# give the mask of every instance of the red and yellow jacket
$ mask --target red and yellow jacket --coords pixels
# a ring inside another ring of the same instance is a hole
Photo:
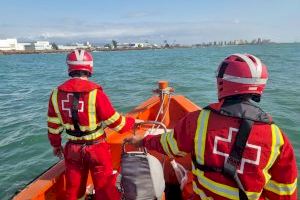
[[[84,80],[79,78],[72,78],[53,90],[49,100],[48,115],[48,137],[52,146],[58,148],[61,144],[61,133],[65,130],[75,130],[72,120],[72,113],[71,109],[73,101],[73,92],[79,92],[80,96],[78,106],[78,123],[81,132],[91,132],[91,134],[83,135],[82,137],[78,137],[67,134],[67,139],[80,141],[95,140],[105,135],[103,128],[107,127],[111,128],[120,133],[130,130],[134,124],[134,120],[135,119],[121,116],[118,112],[116,112],[107,96],[99,85],[88,80]]]
[[[297,167],[293,148],[287,137],[277,125],[257,122],[254,122],[237,172],[242,184],[249,199],[276,199],[278,200],[289,199],[297,200]],[[240,119],[226,116],[213,112],[207,109],[202,110],[190,113],[185,117],[175,126],[174,130],[165,134],[154,136],[150,135],[143,139],[143,143],[145,147],[151,150],[156,150],[161,153],[176,156],[181,156],[191,152],[199,164],[204,165],[222,168],[229,154],[239,127]],[[239,199],[239,190],[235,181],[217,172],[202,171],[193,164],[193,189],[200,199],[204,199],[208,197],[215,199]]]

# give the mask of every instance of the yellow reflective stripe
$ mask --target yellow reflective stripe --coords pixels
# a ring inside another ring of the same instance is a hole
[[[121,122],[117,127],[113,128],[114,130],[118,132],[119,131],[125,126],[126,121],[125,117],[122,116],[121,118]]]
[[[204,199],[211,199],[207,197],[203,190],[199,189],[196,183],[195,182],[194,180],[193,182],[193,191],[198,195],[199,195],[201,200]]]
[[[92,131],[96,129],[94,128],[92,129],[91,127],[87,126],[83,126],[79,125],[80,130],[84,132],[85,131]],[[67,123],[68,124],[63,124],[64,127],[68,130],[75,130],[74,125]],[[100,126],[101,124],[100,122],[96,127]]]
[[[91,130],[97,129],[95,128],[97,127],[96,120],[96,101],[97,89],[94,90],[89,93],[89,95],[88,110],[89,122],[89,126]]]
[[[165,153],[169,156],[173,155],[170,153],[170,148],[169,150],[167,139],[167,135],[170,133],[163,133],[160,138],[160,142],[162,146]]]
[[[54,134],[59,134],[65,129],[62,127],[60,127],[56,129],[50,128],[48,126],[48,129],[49,133]]]
[[[230,199],[234,199],[239,200],[239,192],[237,188],[236,188],[221,184],[211,180],[204,176],[204,172],[197,169],[196,169],[193,164],[193,171],[192,169],[193,174],[197,176],[197,179],[200,185],[201,185],[208,190],[209,190],[214,193],[219,195]]]
[[[54,89],[52,95],[52,102],[55,112],[57,115],[61,122],[62,123],[63,123],[61,115],[59,109],[58,104],[58,100],[57,96],[58,94],[58,90],[56,89]]]
[[[260,192],[249,192],[247,191],[245,192],[249,200],[250,199],[259,199],[259,198],[261,195],[262,191]]]
[[[273,192],[279,195],[292,195],[295,191],[297,187],[297,177],[294,182],[290,184],[287,184],[279,183],[273,180],[270,180],[265,187],[265,189]]]
[[[106,126],[107,124],[107,126],[114,123],[115,122],[119,119],[120,115],[118,112],[115,112],[110,118],[104,121],[103,121]]]
[[[99,137],[104,134],[104,133],[103,129],[99,129],[98,131],[92,134],[87,135],[80,137],[70,136],[72,135],[67,134],[67,139],[72,140],[94,140],[98,138]]]
[[[194,165],[192,163],[192,170],[193,174],[197,176],[197,179],[200,185],[201,185],[212,192],[221,196],[225,197],[229,199],[239,200],[239,192],[238,188],[233,187],[216,182],[204,176],[204,172],[199,170],[200,169],[196,169]],[[253,192],[245,191],[245,192],[249,199],[257,199],[260,197],[261,193],[262,192]]]
[[[271,150],[270,156],[268,162],[266,166],[263,170],[263,172],[265,179],[265,183],[268,183],[269,179],[270,181],[271,176],[268,171],[272,166],[279,155],[280,154],[280,150],[282,146],[284,143],[283,137],[280,130],[279,129],[277,125],[273,124],[271,126],[272,141]]]
[[[204,154],[206,138],[207,129],[208,121],[210,113],[210,110],[207,110],[203,109],[200,114],[197,123],[197,127],[195,137],[195,149],[196,159],[198,163],[203,165],[204,163]]]
[[[61,124],[61,122],[59,118],[57,117],[48,117],[48,120],[47,121],[51,123],[57,124]]]
[[[185,152],[181,151],[179,151],[179,150],[176,139],[174,137],[174,132],[172,131],[170,132],[168,132],[170,133],[166,135],[167,141],[170,147],[173,154],[176,155],[181,156],[185,156],[186,154]]]

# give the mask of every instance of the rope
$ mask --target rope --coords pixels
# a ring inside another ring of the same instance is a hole
[[[159,110],[155,119],[155,121],[157,121],[159,116],[162,111],[165,100],[165,96],[163,91],[161,91],[161,96],[163,97],[162,102],[160,106]],[[167,94],[169,98],[168,101],[166,108],[166,111],[165,109],[164,113],[163,117],[162,117],[160,122],[163,123],[164,118],[165,119],[167,111],[168,111],[171,99],[171,93],[169,93]],[[150,134],[151,134],[156,131],[157,131],[160,126],[161,125],[157,125],[157,126],[154,131],[155,124],[153,124],[150,130],[147,135]],[[166,158],[166,155],[163,155],[162,162],[162,166],[163,170],[164,170]]]
[[[161,91],[161,96],[163,97],[162,102],[160,106],[159,110],[156,117],[154,121],[158,121],[158,118],[160,114],[162,111],[165,100],[165,96],[163,91]],[[166,114],[169,108],[171,97],[171,93],[169,93],[167,94],[169,98],[168,101],[166,108],[166,111],[165,109],[164,114],[160,121],[162,123],[166,116]],[[154,130],[155,124],[153,124],[148,134],[146,135],[151,134],[156,131],[157,131],[160,126],[161,125],[157,125],[157,126]]]

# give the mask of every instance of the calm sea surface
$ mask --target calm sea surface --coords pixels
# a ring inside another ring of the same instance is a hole
[[[175,89],[176,93],[184,95],[200,106],[204,106],[210,102],[216,102],[215,71],[219,63],[228,55],[234,53],[250,53],[259,57],[269,68],[270,77],[260,106],[266,111],[273,115],[274,120],[286,133],[293,143],[298,162],[298,169],[300,165],[300,44],[273,44],[258,46],[240,46],[216,48],[205,48],[158,50],[107,52],[94,52],[95,75],[91,78],[103,86],[117,110],[124,113],[130,110],[151,96],[151,90],[156,87],[156,82],[161,79],[168,80]],[[63,82],[67,78],[65,60],[66,54],[38,54],[36,55],[18,55],[0,56],[0,199],[8,199],[16,191],[57,161],[47,140],[46,115],[49,95],[52,88]]]

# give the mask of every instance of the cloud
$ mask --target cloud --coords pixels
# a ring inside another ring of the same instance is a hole
[[[239,24],[240,22],[240,20],[238,19],[234,19],[233,23],[235,24]]]
[[[226,20],[208,20],[184,22],[137,22],[133,23],[127,22],[110,23],[92,22],[81,20],[80,21],[70,18],[63,18],[65,19],[58,20],[42,25],[26,25],[1,27],[1,36],[22,38],[26,38],[31,40],[44,39],[62,42],[82,41],[101,42],[115,39],[121,42],[126,42],[142,40],[146,40],[156,42],[161,42],[165,40],[171,41],[175,40],[180,43],[190,44],[218,40],[246,39],[250,40],[258,37],[276,39],[282,35],[286,35],[288,33],[284,33],[285,29],[279,29],[275,26],[265,26],[262,21],[261,24],[246,22],[240,23],[240,19]],[[291,38],[295,38],[299,40],[299,36],[291,35]]]
[[[125,18],[129,18],[138,19],[148,17],[150,16],[151,17],[155,14],[157,13],[149,12],[144,12],[146,11],[142,12],[142,11],[140,12],[132,12],[128,13],[125,15],[124,16]]]

